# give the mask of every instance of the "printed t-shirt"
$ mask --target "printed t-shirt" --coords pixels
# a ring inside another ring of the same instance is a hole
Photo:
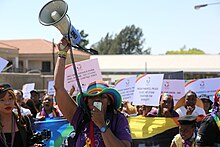
[[[116,137],[120,140],[127,140],[130,142],[132,141],[129,127],[128,122],[128,121],[124,115],[120,113],[116,114],[115,113],[113,117],[111,114],[112,113],[107,113],[106,118],[106,122],[110,121],[108,126]],[[85,146],[87,138],[89,138],[89,122],[85,124],[85,125],[82,129],[80,134],[79,135],[76,142],[76,146],[82,147]],[[76,130],[79,125],[82,124],[82,121],[84,113],[82,109],[83,108],[78,107],[72,119],[71,125],[72,124],[75,130]],[[104,143],[100,129],[94,124],[93,127],[94,134],[94,138],[95,146],[98,147],[103,147],[105,146]]]

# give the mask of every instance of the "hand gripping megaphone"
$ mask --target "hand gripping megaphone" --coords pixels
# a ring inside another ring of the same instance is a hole
[[[79,44],[81,37],[80,33],[78,32],[67,18],[67,15],[66,15],[68,8],[68,6],[66,2],[62,0],[52,0],[43,6],[43,7],[40,11],[39,16],[39,20],[42,25],[48,26],[52,25],[56,27],[66,39],[70,41],[72,46],[75,45]]]

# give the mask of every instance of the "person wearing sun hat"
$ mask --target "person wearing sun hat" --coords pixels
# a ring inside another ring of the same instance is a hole
[[[109,87],[108,84],[100,80],[96,80],[98,81],[95,81],[89,84],[89,85],[86,92],[80,93],[76,96],[76,100],[79,106],[81,107],[85,107],[85,98],[88,97],[93,97],[99,95],[106,94],[104,93],[110,94],[110,98],[113,103],[113,108],[117,109],[116,110],[121,106],[122,100],[120,93],[115,89]]]
[[[197,145],[198,147],[203,146],[220,146],[220,89],[217,89],[214,95],[214,104],[213,109],[214,111],[206,116],[202,121],[200,127],[198,134],[197,141]]]
[[[203,116],[207,115],[206,114],[203,108],[203,104],[201,100],[198,98],[197,97],[196,93],[193,91],[189,90],[185,95],[184,97],[179,100],[176,104],[174,108],[179,115],[179,117],[186,115]]]
[[[59,51],[63,53],[58,55],[58,57],[55,69],[54,76],[54,84],[56,96],[56,101],[60,109],[64,116],[73,126],[76,133],[73,139],[73,143],[69,146],[75,146],[80,147],[84,146],[93,147],[97,146],[102,147],[106,146],[121,147],[127,147],[131,146],[131,135],[128,123],[128,121],[124,115],[117,110],[120,108],[122,99],[120,94],[115,88],[110,88],[108,84],[103,81],[95,81],[90,83],[85,92],[81,92],[76,96],[76,100],[72,99],[64,87],[65,61],[66,56],[64,56],[70,48],[67,41],[64,37],[57,46]]]

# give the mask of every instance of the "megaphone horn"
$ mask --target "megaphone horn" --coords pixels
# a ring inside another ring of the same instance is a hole
[[[71,41],[71,45],[75,45],[80,43],[81,37],[80,33],[77,31],[67,18],[67,14],[68,6],[66,2],[62,0],[53,0],[42,6],[44,7],[40,10],[39,17],[39,22],[43,25],[48,26],[52,25],[56,27],[61,33],[64,37]]]

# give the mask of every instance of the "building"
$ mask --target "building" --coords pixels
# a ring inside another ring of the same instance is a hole
[[[53,72],[57,57],[57,50],[56,46],[53,46],[53,43],[46,40],[40,39],[29,39],[25,40],[0,40],[0,56],[10,62],[1,74],[0,72],[0,82],[6,82],[11,84],[16,89],[21,89],[24,84],[29,83],[35,83],[35,88],[43,90],[47,89],[48,81],[53,80]],[[73,54],[75,62],[88,59],[90,58],[90,54],[74,49]],[[68,55],[66,63],[71,63],[71,59]]]
[[[148,74],[165,73],[165,79],[194,79],[209,78],[220,77],[220,66],[217,61],[220,59],[220,55],[208,55],[210,54],[202,55],[91,55],[87,53],[73,49],[74,58],[75,62],[76,62],[88,59],[98,58],[100,69],[104,78],[102,79],[112,82],[119,79],[140,74]],[[0,57],[1,57],[9,61],[8,67],[0,75],[0,81],[6,81],[10,83],[16,87],[19,87],[23,84],[30,82],[35,82],[37,88],[42,89],[46,89],[48,80],[53,80],[53,71],[57,56],[56,52],[57,52],[56,46],[54,47],[52,42],[46,40],[40,39],[30,39],[28,40],[0,40]],[[71,63],[71,59],[69,55],[66,63],[69,64]]]
[[[22,73],[31,72],[36,73],[49,74],[49,75],[53,74],[53,69],[56,61],[57,53],[56,55],[57,50],[56,46],[53,43],[46,40],[40,39],[30,39],[28,40],[0,40],[0,53],[1,57],[9,61],[8,68],[7,72],[17,72]],[[73,52],[74,54],[75,62],[83,60],[88,59],[90,58],[90,54],[81,51],[75,50]],[[70,57],[67,60],[67,62],[71,62]]]
[[[98,58],[100,68],[102,72],[104,79],[110,81],[114,81],[118,79],[139,74],[148,74],[163,73],[165,74],[165,78],[170,79],[190,79],[209,78],[220,77],[220,66],[218,62],[220,55],[210,55],[205,55],[92,55],[91,58]]]

